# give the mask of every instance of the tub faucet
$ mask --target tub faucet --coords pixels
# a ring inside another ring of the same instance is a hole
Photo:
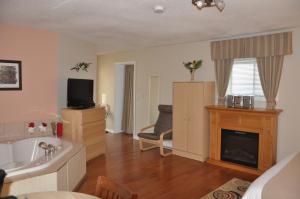
[[[48,148],[48,144],[44,142],[40,142],[39,145],[39,147],[45,150]]]
[[[57,149],[54,145],[50,144],[48,146],[48,153],[52,154],[56,152]]]
[[[48,153],[48,144],[44,142],[41,142],[37,145],[41,148],[44,149],[45,153],[45,157]]]
[[[46,142],[40,142],[39,145],[39,147],[45,150],[45,156],[51,154],[55,153],[57,149],[54,145],[45,143]]]

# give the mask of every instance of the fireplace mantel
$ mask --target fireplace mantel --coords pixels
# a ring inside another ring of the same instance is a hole
[[[206,107],[210,114],[210,157],[208,161],[210,163],[217,165],[250,173],[259,175],[268,169],[276,163],[277,141],[277,135],[278,115],[283,111],[280,109],[243,109],[229,108],[222,106],[217,106],[213,105]],[[224,161],[221,160],[221,129],[229,129],[238,131],[242,131],[251,132],[259,134],[259,144],[258,165],[257,169],[248,167],[241,165]]]

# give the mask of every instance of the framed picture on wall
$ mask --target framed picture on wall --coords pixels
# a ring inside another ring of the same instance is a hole
[[[0,91],[3,90],[22,90],[22,72],[21,67],[22,69],[22,63],[21,61],[11,60],[0,60]]]

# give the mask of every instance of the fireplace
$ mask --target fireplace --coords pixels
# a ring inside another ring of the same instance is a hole
[[[226,129],[222,129],[221,132],[221,160],[239,164],[255,168],[258,168],[258,153],[259,139],[259,135],[258,133],[254,133],[241,131],[230,130]]]
[[[260,175],[271,167],[276,163],[277,141],[277,131],[278,117],[282,110],[278,109],[243,109],[229,108],[222,106],[216,106],[212,105],[206,107],[210,114],[210,155],[208,163],[257,175]],[[237,155],[232,155],[228,157],[224,156],[225,150],[229,146],[230,153],[226,154],[237,154],[241,153],[248,158],[236,158]],[[248,156],[248,145],[257,145],[251,151],[249,158]],[[224,150],[222,159],[221,157],[222,145],[227,147],[222,149]],[[232,133],[225,130],[235,130]],[[236,136],[237,132],[241,132],[239,136]],[[222,133],[225,138],[222,142]],[[221,132],[223,128],[224,133]],[[232,148],[234,149],[232,153]]]

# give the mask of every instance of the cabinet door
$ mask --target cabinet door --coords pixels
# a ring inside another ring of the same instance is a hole
[[[68,175],[67,173],[68,179],[68,191],[73,191],[83,178],[85,176],[86,172],[86,153],[84,148],[82,148],[79,152],[72,157],[68,162],[68,170],[67,168]]]
[[[173,86],[173,148],[177,150],[186,151],[187,149],[187,119],[188,104],[187,87],[187,83],[174,83]]]
[[[57,175],[57,190],[60,191],[69,191],[68,186],[68,174],[67,165],[66,163],[63,167],[58,170]]]
[[[187,88],[188,94],[187,92],[188,100],[188,122],[187,145],[187,151],[192,153],[201,155],[202,153],[203,145],[202,147],[203,141],[203,113],[204,105],[203,107],[204,100],[203,95],[204,89],[204,85],[201,83],[190,83],[188,89]]]

